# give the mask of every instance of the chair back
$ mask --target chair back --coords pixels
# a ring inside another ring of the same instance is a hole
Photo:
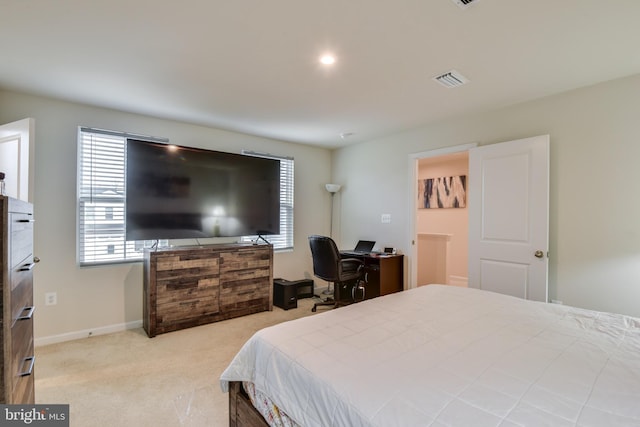
[[[337,247],[335,243],[331,238],[324,236],[313,235],[308,237],[313,261],[313,270],[315,276],[326,281],[333,282],[339,281],[339,274],[338,265],[340,261],[340,255]]]

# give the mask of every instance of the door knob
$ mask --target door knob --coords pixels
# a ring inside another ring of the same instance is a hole
[[[538,258],[542,258],[544,255],[543,251],[539,250],[537,250],[534,255]]]

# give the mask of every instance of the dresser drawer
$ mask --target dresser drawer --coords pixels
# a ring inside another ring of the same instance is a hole
[[[156,266],[156,320],[159,327],[178,322],[183,322],[218,313],[220,309],[219,287],[220,279],[219,256],[206,253],[199,253],[171,254],[159,257]]]
[[[9,225],[10,229],[9,234],[10,238],[9,243],[9,267],[13,269],[19,264],[23,262],[28,258],[32,257],[33,239],[33,216],[21,213],[9,213]]]
[[[252,269],[260,269],[264,273],[269,274],[271,259],[270,251],[263,249],[243,249],[235,251],[222,253],[220,261],[220,270],[221,274],[239,270]]]
[[[30,287],[32,284],[32,276],[33,278],[32,270],[35,265],[32,254],[26,258],[21,261],[11,269],[9,274],[9,278],[11,285],[11,291],[12,291],[23,283],[28,281]]]
[[[180,276],[188,273],[192,270],[192,274],[198,274],[199,271],[218,271],[219,261],[219,254],[212,254],[207,252],[203,253],[193,253],[189,252],[184,254],[178,253],[173,254],[171,253],[157,257],[156,266],[156,271],[161,275],[163,274],[168,275],[175,271],[175,276]]]
[[[170,270],[156,271],[156,281],[165,283],[169,287],[173,286],[179,288],[188,287],[190,282],[194,287],[198,280],[218,278],[219,276],[219,269],[216,262],[215,265],[203,267],[185,268]]]
[[[177,278],[170,280],[159,280],[157,284],[156,303],[159,305],[179,301],[185,301],[218,294],[219,280],[218,275],[209,277],[197,277],[189,279],[185,278]]]
[[[216,268],[211,271],[207,268],[199,269],[197,275],[191,275],[187,273],[181,277],[171,277],[157,281],[156,303],[157,305],[156,314],[158,325],[184,320],[188,320],[206,315],[214,314],[219,312],[219,279]]]
[[[11,363],[12,398],[14,402],[29,403],[24,399],[28,399],[29,394],[33,394],[34,374],[35,358],[34,354],[33,333],[33,319],[29,317],[24,320],[16,320],[11,329],[12,358]]]
[[[158,304],[156,311],[156,321],[158,326],[163,326],[169,323],[174,323],[180,321],[187,321],[204,316],[216,314],[220,312],[220,302],[218,288],[208,295],[202,295],[192,299],[177,300],[162,304]]]
[[[221,283],[225,283],[245,280],[267,278],[269,277],[271,271],[268,265],[267,267],[262,267],[250,269],[234,270],[229,271],[221,273]]]
[[[220,287],[220,305],[222,310],[233,310],[246,308],[252,306],[261,306],[269,307],[271,290],[270,281],[268,277],[260,279],[255,279],[239,280],[228,282],[223,282]]]
[[[209,295],[203,296],[190,300],[176,301],[164,304],[158,305],[156,314],[158,326],[163,326],[167,324],[195,319],[205,316],[219,313],[220,309],[218,290],[216,290]]]
[[[21,404],[35,404],[35,369],[33,369],[30,375],[20,377],[15,384],[12,395],[13,402],[18,402]],[[26,360],[24,364],[25,365],[24,369],[28,369],[30,363],[35,362],[35,358],[33,361]]]
[[[18,318],[25,316],[25,312],[31,307],[33,307],[33,276],[32,271],[28,270],[24,271],[17,270],[12,272],[10,280],[11,284],[10,297],[10,306],[9,308],[11,313],[12,325],[16,322]]]

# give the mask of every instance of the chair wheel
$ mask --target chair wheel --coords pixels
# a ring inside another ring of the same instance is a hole
[[[316,312],[317,308],[316,306],[313,306],[311,311],[314,312]]]

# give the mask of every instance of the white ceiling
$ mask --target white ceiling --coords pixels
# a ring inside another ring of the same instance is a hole
[[[448,0],[178,0],[0,0],[0,87],[295,142],[334,147],[388,135],[445,118],[500,107],[640,72],[640,0],[479,0],[465,10]],[[431,78],[455,68],[471,82],[454,90],[442,87]],[[318,56],[332,51],[338,59],[331,69],[319,65]],[[354,133],[349,138],[340,138],[341,133]]]

